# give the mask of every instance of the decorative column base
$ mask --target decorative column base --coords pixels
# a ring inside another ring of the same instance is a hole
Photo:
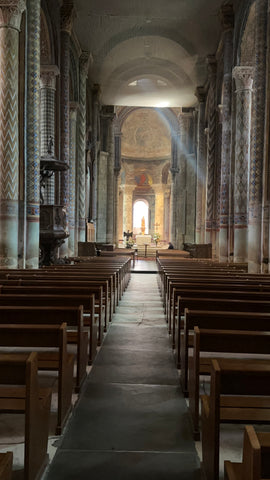
[[[15,200],[2,200],[0,203],[0,223],[1,227],[0,234],[0,264],[1,268],[18,268],[18,202]]]
[[[234,233],[234,263],[243,263],[247,262],[248,253],[247,248],[247,243],[248,231],[246,226],[241,227],[243,228],[236,228],[235,226]]]
[[[248,232],[248,273],[261,273],[261,224],[256,224],[254,225],[249,225]]]

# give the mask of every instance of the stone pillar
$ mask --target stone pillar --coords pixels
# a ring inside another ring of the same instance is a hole
[[[113,122],[115,114],[112,111],[111,114],[107,115],[108,133],[108,152],[107,179],[107,221],[106,242],[112,244],[114,239],[114,202],[115,198],[114,193],[114,168],[115,164],[114,145],[114,126]]]
[[[208,103],[208,128],[206,132],[207,136],[206,142],[207,146],[207,175],[206,186],[207,190],[206,211],[205,236],[205,243],[213,243],[212,235],[213,231],[214,204],[215,188],[214,189],[215,182],[215,172],[216,150],[216,61],[215,56],[212,55],[207,57],[207,61],[209,82]]]
[[[234,192],[234,262],[247,262],[248,249],[248,245],[247,241],[248,237],[248,173],[250,158],[251,119],[252,88],[253,80],[253,68],[246,66],[238,66],[233,69],[233,76],[235,80],[236,88],[236,123],[235,154],[235,169]]]
[[[50,157],[55,158],[55,102],[56,78],[59,74],[59,70],[57,66],[53,65],[41,65],[40,82],[40,135],[41,133],[40,150],[41,158],[50,156]],[[55,203],[55,180],[54,174],[49,177],[44,179],[44,183],[41,187],[41,204],[52,205]]]
[[[164,226],[164,239],[167,243],[169,241],[170,235],[170,210],[171,190],[171,186],[167,186],[164,193],[164,218],[163,222]]]
[[[96,238],[98,242],[106,243],[107,221],[108,221],[107,214],[107,202],[108,194],[107,171],[108,167],[109,155],[107,152],[101,151],[100,153],[97,171],[97,184],[98,182],[97,190],[98,194],[97,199],[97,210],[96,233]]]
[[[69,151],[69,200],[68,212],[69,222],[68,254],[71,256],[76,256],[78,251],[77,245],[78,243],[78,228],[76,228],[76,161],[77,139],[77,113],[79,105],[75,102],[70,102],[70,122],[69,133],[70,131],[69,140],[70,144]]]
[[[79,87],[80,94],[79,101],[80,105],[78,121],[78,151],[77,174],[77,185],[78,205],[77,209],[78,219],[78,241],[85,242],[86,216],[86,207],[85,203],[86,197],[85,187],[86,171],[86,160],[85,156],[86,144],[86,83],[89,65],[89,53],[84,51],[80,57],[80,89]]]
[[[221,157],[221,180],[220,203],[220,220],[219,243],[219,258],[221,262],[227,262],[229,258],[229,207],[230,177],[231,155],[231,128],[232,124],[231,119],[232,91],[232,75],[233,53],[233,31],[234,17],[232,5],[223,5],[221,9],[221,18],[223,30],[223,53],[224,57],[223,74],[223,95],[222,99],[223,111]]]
[[[155,197],[155,224],[156,226],[155,231],[159,233],[161,237],[161,240],[164,240],[164,192],[163,185],[154,185]]]
[[[18,76],[19,54],[19,32],[21,20],[21,15],[25,8],[25,2],[21,0],[0,0],[0,105],[0,263],[1,267],[14,268],[18,267],[18,218],[19,162],[19,141],[18,118],[18,85],[19,81]],[[35,219],[37,211],[33,212]]]
[[[171,151],[172,159],[170,172],[171,172],[171,190],[170,221],[170,240],[173,245],[177,248],[178,230],[178,226],[179,196],[180,192],[178,187],[179,183],[179,145],[180,141],[178,132],[173,132],[171,139]]]
[[[117,247],[119,238],[118,228],[119,203],[119,191],[118,187],[119,181],[119,176],[121,168],[121,131],[115,133],[114,138],[114,242]],[[122,233],[121,236],[122,239]]]
[[[132,221],[133,211],[132,213],[133,207],[133,196],[134,186],[132,185],[125,185],[124,187],[123,208],[123,232],[132,231],[133,226]]]
[[[69,92],[70,88],[69,84],[70,66],[70,39],[73,23],[74,11],[73,2],[69,0],[66,0],[61,8],[61,45],[60,68],[61,73],[60,80],[60,153],[61,151],[60,158],[63,163],[69,165],[69,152],[70,144],[69,140],[70,132],[70,122],[69,115],[70,111],[69,98]],[[66,210],[66,229],[69,230],[69,211],[68,207],[69,203],[69,181],[70,175],[68,170],[61,172],[60,203]],[[68,255],[68,239],[67,238],[58,251],[63,258],[64,256]]]
[[[200,244],[204,242],[204,218],[205,196],[206,168],[206,158],[205,123],[205,105],[206,95],[204,87],[198,87],[195,93],[199,101],[198,114],[197,142],[197,152],[196,187],[196,243]]]
[[[255,60],[253,98],[252,139],[250,161],[249,184],[249,217],[248,240],[248,269],[250,273],[257,273],[261,271],[262,253],[262,195],[264,151],[265,119],[266,83],[266,67],[267,37],[267,20],[268,0],[257,0],[255,6]]]
[[[25,152],[26,172],[26,233],[25,264],[26,268],[39,268],[39,229],[40,207],[40,105],[39,107],[40,97],[39,89],[40,83],[40,0],[27,0],[27,32],[26,69],[27,73],[26,82],[26,110],[25,114],[26,118]]]
[[[178,209],[177,234],[176,244],[177,248],[183,248],[183,242],[194,243],[195,239],[195,196],[196,184],[195,180],[196,172],[195,156],[192,152],[193,148],[192,136],[193,124],[193,110],[188,111],[190,112],[183,113],[179,116],[180,132],[180,141],[179,145],[180,150],[179,173],[179,183],[177,186],[179,198]]]

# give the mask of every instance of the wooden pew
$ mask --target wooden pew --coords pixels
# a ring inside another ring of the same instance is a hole
[[[245,428],[243,446],[242,463],[238,463],[229,461],[224,461],[224,480],[270,480],[270,433],[266,432],[259,432],[257,433],[252,425],[247,425]]]
[[[13,305],[15,301],[16,306],[56,306],[83,307],[83,321],[84,325],[89,331],[89,340],[88,363],[90,365],[92,364],[96,354],[98,344],[100,344],[100,338],[103,338],[102,331],[103,325],[99,323],[100,317],[96,318],[94,311],[95,305],[95,294],[88,294],[84,295],[85,288],[68,288],[25,286],[0,286],[0,305],[5,306]],[[77,336],[76,332],[68,330],[68,343],[77,343]],[[9,293],[2,293],[4,292],[11,292]]]
[[[213,359],[211,367],[211,378],[210,395],[201,395],[202,407],[202,467],[207,480],[218,480],[219,476],[219,460],[220,426],[221,423],[239,423],[243,424],[270,423],[270,362],[262,360],[241,360],[223,359],[219,360]]]
[[[9,414],[22,413],[25,415],[25,437],[24,460],[24,480],[34,480],[39,478],[45,467],[48,460],[47,452],[51,399],[51,389],[40,389],[38,382],[38,362],[36,352],[29,354],[0,354],[0,376],[1,380],[0,391],[0,409],[1,413],[11,413]]]
[[[1,452],[0,455],[0,480],[11,480],[12,478],[12,469],[13,453],[11,452]]]
[[[24,285],[29,286],[35,285],[40,286],[55,287],[59,286],[66,287],[88,287],[88,293],[96,293],[102,286],[102,298],[98,300],[98,308],[101,316],[100,323],[104,323],[104,330],[106,333],[110,318],[110,310],[109,287],[108,280],[90,280],[86,277],[85,281],[82,277],[74,277],[70,275],[63,275],[59,276],[55,275],[44,275],[26,274],[24,275],[10,275],[8,280],[1,279],[0,283],[3,285],[12,285],[12,282],[19,282],[14,284],[18,286]]]
[[[76,368],[75,391],[79,392],[87,374],[86,368],[88,361],[88,332],[84,331],[83,316],[83,307],[66,307],[30,306],[0,306],[0,324],[16,324],[20,325],[25,324],[38,325],[42,325],[46,324],[51,325],[58,325],[63,323],[63,320],[69,326],[76,328],[77,341],[76,348]]]
[[[42,351],[37,351],[38,357],[38,370],[58,371],[58,395],[57,416],[56,435],[60,435],[71,410],[72,403],[71,403],[73,387],[73,378],[74,362],[75,358],[73,354],[67,352],[67,336],[66,323],[59,325],[10,325],[0,324],[0,347],[23,347],[23,350],[34,350],[42,347]],[[57,349],[57,351],[48,350],[44,351],[47,349]]]
[[[181,337],[184,331],[184,321],[185,309],[201,311],[203,316],[205,313],[215,311],[228,313],[245,312],[267,314],[270,312],[270,301],[244,300],[239,300],[236,298],[207,298],[179,297],[178,299],[179,305],[175,337],[176,338],[175,359],[177,368],[181,368],[181,355],[182,357],[181,348]],[[191,326],[193,331],[195,325]]]
[[[265,332],[270,331],[270,313],[259,313],[247,311],[240,312],[212,311],[190,310],[186,308],[184,318],[183,335],[180,340],[181,344],[181,369],[180,380],[184,394],[188,396],[188,368],[189,356],[188,354],[190,346],[190,334],[193,334],[195,326],[205,329],[217,330],[235,330],[254,331],[256,325],[256,330]]]
[[[210,375],[211,362],[216,354],[219,358],[225,355],[231,354],[232,358],[234,354],[243,354],[270,355],[270,332],[260,331],[227,330],[205,329],[194,326],[194,343],[191,356],[188,361],[188,382],[189,404],[189,409],[192,421],[194,440],[200,440],[199,423],[199,388],[200,375]],[[253,328],[256,327],[256,319]],[[237,319],[235,322],[237,326]]]

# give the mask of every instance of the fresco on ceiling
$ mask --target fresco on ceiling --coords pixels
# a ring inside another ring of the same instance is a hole
[[[141,173],[143,174],[135,175],[135,181],[137,186],[151,186],[153,182],[152,178],[149,174],[145,173]]]
[[[135,109],[129,116],[128,116],[123,124],[121,142],[121,151],[123,156],[131,158],[140,158],[144,159],[163,158],[171,155],[171,146],[170,131],[166,120],[161,113],[153,109],[147,108]]]

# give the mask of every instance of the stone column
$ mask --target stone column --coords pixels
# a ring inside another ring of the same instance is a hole
[[[86,197],[85,193],[86,163],[85,153],[86,141],[86,83],[89,65],[89,53],[84,51],[80,57],[80,96],[79,101],[80,105],[78,123],[78,152],[77,175],[77,185],[78,205],[77,209],[78,219],[78,241],[85,241],[86,217],[86,208],[85,203]]]
[[[249,217],[248,240],[248,269],[250,273],[257,273],[261,271],[262,251],[262,195],[264,151],[265,119],[266,83],[266,74],[267,30],[267,20],[268,0],[257,0],[255,6],[255,60],[253,98],[252,137],[250,161],[249,184]]]
[[[206,153],[205,130],[205,105],[206,95],[204,87],[198,87],[195,93],[199,102],[198,113],[197,143],[197,152],[196,189],[196,243],[200,244],[204,242],[204,217],[205,193],[206,171],[206,159],[205,157]]]
[[[154,185],[155,197],[155,225],[157,225],[155,231],[159,233],[161,237],[161,240],[164,240],[164,190],[163,185]]]
[[[25,128],[26,132],[25,139],[26,184],[26,233],[25,264],[26,268],[39,268],[39,229],[40,207],[40,109],[39,105],[40,99],[40,94],[39,90],[40,82],[40,0],[27,0],[27,34],[26,67],[27,72],[26,83],[26,110],[25,114],[26,120]]]
[[[59,68],[55,65],[41,65],[40,82],[40,135],[41,133],[40,150],[41,158],[50,156],[51,158],[55,158],[55,102],[56,78],[59,74]],[[41,204],[52,205],[55,203],[55,180],[54,175],[44,179],[44,183],[41,187]]]
[[[21,15],[25,8],[25,2],[21,0],[0,0],[0,263],[1,267],[14,268],[18,267],[18,233],[19,157],[18,103],[18,86],[19,80],[18,76],[19,54],[19,32],[21,20]],[[36,219],[36,210],[33,215]]]
[[[221,262],[226,262],[229,258],[229,243],[228,239],[229,235],[229,202],[230,180],[231,144],[231,128],[232,124],[231,119],[232,91],[232,75],[233,53],[233,31],[234,17],[232,5],[224,5],[221,9],[221,18],[223,30],[223,53],[224,57],[223,74],[223,94],[222,101],[223,109],[222,113],[223,117],[222,126],[221,166],[221,170],[220,213],[219,250],[219,258]]]
[[[167,186],[164,193],[164,212],[163,216],[164,220],[163,219],[164,225],[164,240],[168,242],[170,237],[170,208],[171,190],[171,186]]]
[[[208,76],[209,80],[208,103],[208,128],[206,132],[207,136],[206,142],[207,146],[207,175],[206,186],[207,190],[206,209],[205,236],[205,243],[213,243],[212,235],[213,231],[214,201],[214,197],[215,191],[214,187],[215,183],[215,171],[216,149],[216,61],[215,56],[212,55],[207,57]]]
[[[71,256],[76,256],[78,251],[77,242],[78,229],[75,228],[76,224],[76,161],[77,139],[77,114],[79,105],[75,102],[70,102],[70,122],[69,133],[70,131],[69,140],[70,144],[69,149],[69,200],[68,212],[69,222],[68,254]]]
[[[194,243],[195,239],[195,195],[196,185],[195,181],[196,167],[194,153],[192,152],[193,148],[192,138],[193,122],[193,111],[191,108],[189,112],[183,113],[179,116],[180,132],[180,140],[179,183],[177,187],[179,195],[177,230],[177,237],[176,242],[177,248],[183,248],[183,242]]]
[[[61,151],[60,158],[63,163],[69,165],[69,151],[70,145],[69,141],[70,129],[70,122],[69,115],[70,111],[69,98],[69,92],[70,88],[69,84],[70,66],[70,37],[73,25],[74,9],[72,1],[66,0],[61,8],[61,45],[60,68],[61,73],[60,78],[60,153]],[[69,230],[69,211],[68,207],[69,201],[69,179],[70,175],[68,170],[61,172],[60,203],[66,210],[66,229]],[[68,255],[68,240],[67,238],[60,248],[59,252],[62,257]]]
[[[234,262],[247,262],[248,246],[247,242],[248,230],[248,171],[250,159],[251,118],[252,89],[253,79],[253,68],[246,66],[238,66],[233,69],[233,76],[236,86],[236,123],[235,154],[235,169],[234,192]]]
[[[125,185],[124,187],[123,208],[123,231],[127,232],[129,229],[131,232],[133,227],[132,222],[132,217],[133,211],[132,213],[133,206],[133,202],[132,204],[133,198],[133,194],[134,186],[132,185]]]
[[[97,242],[106,243],[107,221],[108,221],[107,214],[107,206],[108,190],[107,175],[109,155],[107,152],[101,151],[99,157],[97,172],[97,210],[96,233]]]
[[[119,176],[121,168],[121,132],[116,132],[114,136],[114,242],[117,247],[118,243],[119,237],[118,228],[119,203],[119,193],[118,188],[119,180]],[[122,232],[120,237],[122,239]]]
[[[115,163],[114,146],[114,126],[113,122],[115,114],[112,111],[111,114],[107,114],[108,134],[108,151],[109,157],[108,155],[107,182],[107,220],[106,243],[113,243],[114,223],[114,198],[115,200],[114,191],[114,167]]]
[[[173,245],[177,248],[177,234],[179,202],[179,198],[178,197],[180,192],[178,187],[179,181],[179,145],[180,141],[178,132],[173,132],[171,139],[171,145],[172,165],[170,170],[171,174],[171,190],[170,221],[170,240]]]

